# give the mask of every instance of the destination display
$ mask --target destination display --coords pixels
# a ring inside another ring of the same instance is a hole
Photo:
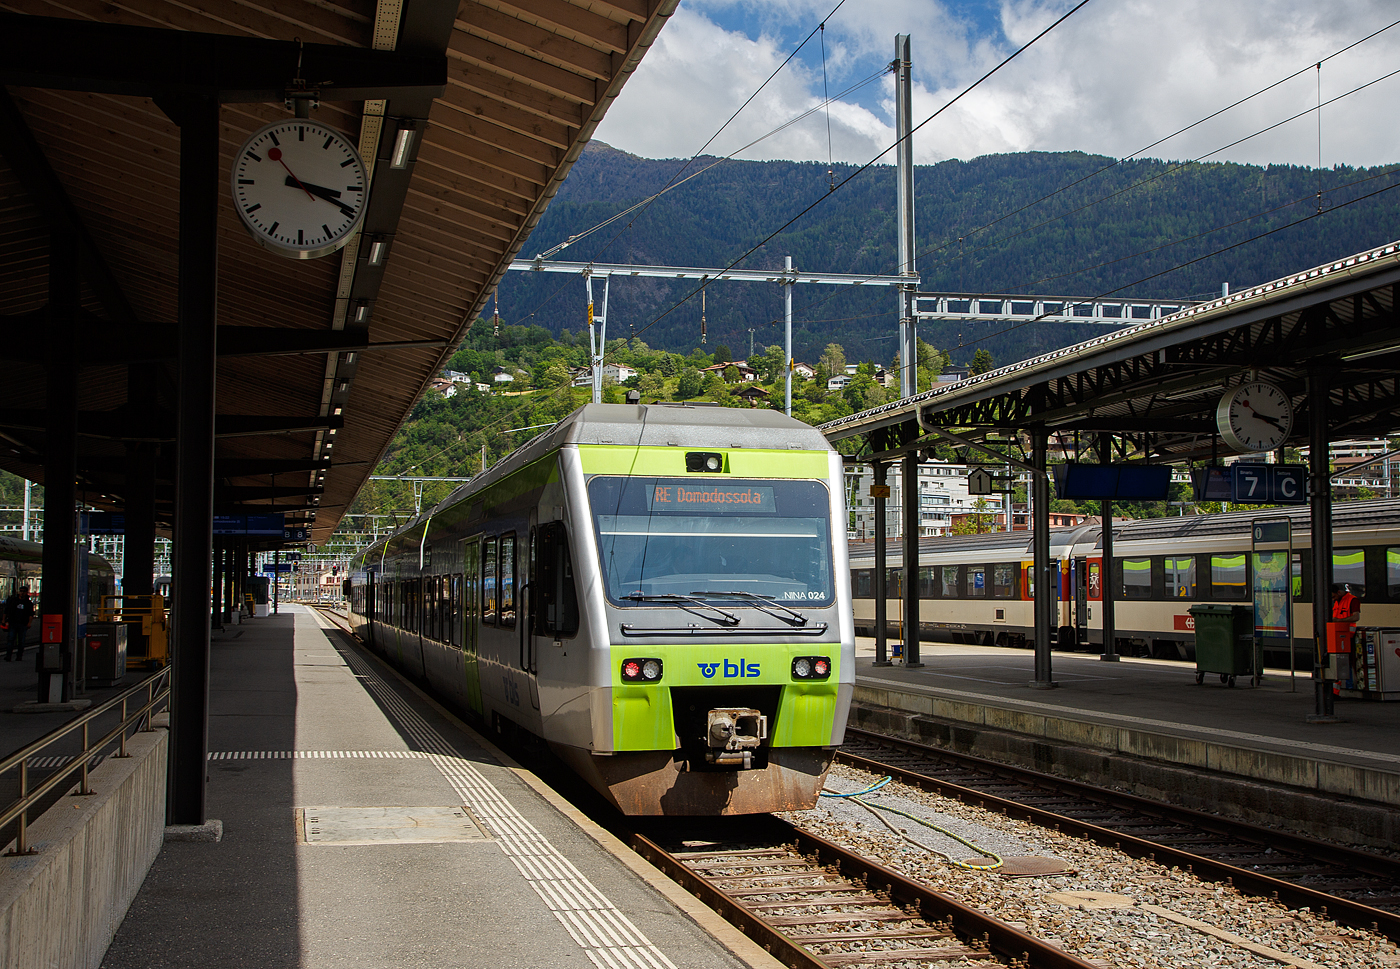
[[[692,483],[681,481],[657,481],[648,491],[648,509],[653,512],[680,513],[695,515],[764,515],[777,513],[773,487],[748,485],[732,486]]]

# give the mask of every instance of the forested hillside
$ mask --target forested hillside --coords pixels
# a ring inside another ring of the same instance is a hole
[[[1024,293],[1089,297],[1121,289],[1123,296],[1205,299],[1219,293],[1222,281],[1241,288],[1400,236],[1400,194],[1391,168],[1317,170],[1300,167],[1115,160],[1081,153],[1020,153],[920,166],[916,172],[918,265],[925,291]],[[553,259],[723,268],[814,202],[821,203],[741,265],[774,269],[789,253],[800,270],[887,274],[895,269],[895,193],[892,167],[871,168],[831,193],[825,164],[729,161],[699,175],[645,208],[572,244]],[[586,150],[520,254],[524,259],[545,251],[662,189],[686,164],[678,160],[643,160],[595,142]],[[895,297],[887,290],[804,285],[794,288],[795,342],[799,359],[814,357],[836,337],[856,356],[888,362],[895,346]],[[686,354],[700,342],[700,299],[666,313],[696,285],[629,278],[612,284],[608,336],[640,336],[651,345]],[[780,341],[783,304],[779,286],[721,282],[708,287],[705,304],[709,338],[747,354],[751,328],[757,346]],[[541,325],[556,335],[585,322],[584,284],[577,276],[510,273],[499,289],[501,315],[507,322]],[[923,336],[964,364],[979,346],[1008,362],[1089,337],[1095,329],[1037,324],[988,338],[999,327],[948,324],[921,328]],[[685,169],[688,176],[715,160],[701,158]],[[834,178],[841,184],[854,169],[837,165]]]

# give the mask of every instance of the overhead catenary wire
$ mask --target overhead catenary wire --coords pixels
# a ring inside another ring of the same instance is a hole
[[[1081,9],[1092,0],[1081,0],[1077,4],[936,110],[893,144],[879,153],[842,180],[826,195],[813,202],[728,264],[722,271],[729,271],[822,203],[838,190],[862,174],[903,141],[934,120]],[[693,291],[635,332],[639,335],[666,317],[693,298],[698,290]]]

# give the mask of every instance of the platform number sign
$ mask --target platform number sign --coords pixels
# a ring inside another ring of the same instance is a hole
[[[1307,500],[1307,468],[1302,465],[1278,465],[1235,463],[1231,468],[1232,502],[1239,504],[1305,504]]]
[[[284,529],[283,535],[284,540],[301,541],[309,540],[310,532],[310,528],[300,527],[289,527]]]

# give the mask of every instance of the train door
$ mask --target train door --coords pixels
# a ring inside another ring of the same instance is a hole
[[[1073,588],[1075,641],[1076,645],[1089,642],[1089,607],[1088,603],[1089,581],[1089,564],[1085,557],[1071,559],[1071,575]]]
[[[525,672],[529,695],[533,709],[540,710],[538,679],[538,658],[533,618],[536,596],[535,586],[537,562],[538,528],[530,527],[524,554],[525,561],[521,570],[523,579],[519,594],[519,615],[518,627],[520,651],[519,661],[520,669]]]
[[[479,641],[482,599],[482,571],[481,536],[477,535],[462,541],[463,576],[460,584],[461,596],[458,611],[462,625],[460,640],[463,647],[464,676],[466,687],[465,692],[468,704],[475,713],[483,714],[483,708],[480,684],[479,655]]]

